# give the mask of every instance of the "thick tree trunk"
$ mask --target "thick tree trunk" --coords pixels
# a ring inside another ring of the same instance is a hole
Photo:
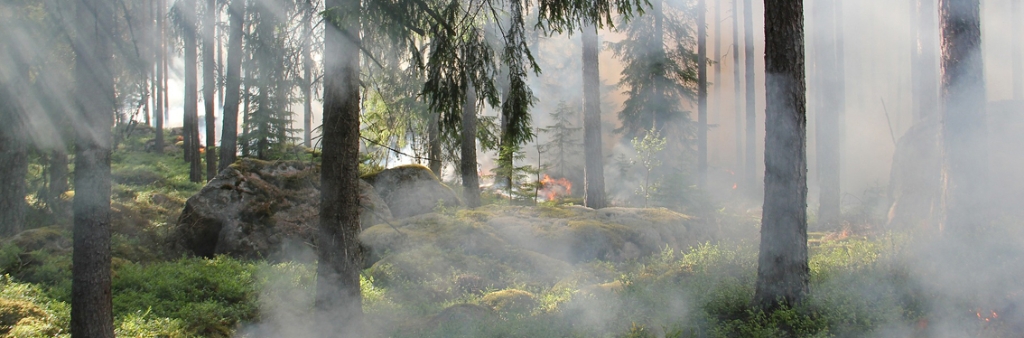
[[[79,37],[74,41],[76,93],[81,123],[76,127],[75,186],[73,229],[71,316],[70,333],[76,337],[114,337],[111,294],[110,209],[111,177],[110,171],[112,136],[111,129],[115,107],[114,83],[111,68],[113,50],[111,40],[114,36],[114,2],[105,0],[83,0],[78,3],[84,7],[76,10],[79,27]]]
[[[229,16],[229,29],[225,91],[221,145],[219,149],[220,161],[219,170],[223,170],[235,162],[237,151],[239,102],[240,98],[241,64],[243,51],[242,46],[243,33],[242,28],[245,9],[245,0],[231,0],[228,10]]]
[[[806,210],[806,112],[803,15],[802,0],[772,0],[765,3],[765,28],[766,110],[765,187],[758,269],[754,305],[771,311],[781,305],[794,306],[804,299],[809,290],[809,277]]]
[[[343,328],[354,336],[359,336],[362,314],[359,276],[363,263],[363,255],[359,241],[359,180],[358,173],[360,109],[359,82],[360,28],[359,19],[360,5],[358,0],[327,0],[325,50],[323,149],[322,157],[320,219],[317,247],[318,259],[315,309],[319,321],[335,328]]]
[[[442,170],[441,151],[442,144],[440,134],[440,128],[438,114],[432,114],[428,122],[428,168],[440,179],[442,175],[441,170]]]
[[[184,77],[185,86],[184,93],[184,124],[183,129],[186,161],[190,163],[189,181],[198,183],[203,181],[203,176],[198,149],[198,97],[197,48],[196,21],[186,25],[184,36],[184,62],[185,66]],[[187,18],[195,18],[197,14],[196,7],[196,0],[186,0],[180,5]]]
[[[11,84],[15,79],[4,79],[0,91],[0,117],[5,123],[0,126],[0,177],[4,178],[0,182],[0,236],[7,237],[18,233],[24,228],[25,214],[26,176],[28,167],[27,146],[25,140],[27,136],[22,131],[23,127],[18,123],[21,108],[16,99],[15,86]]]
[[[820,189],[819,198],[818,223],[828,228],[835,228],[840,220],[840,182],[840,162],[841,158],[840,139],[840,109],[836,98],[840,80],[836,76],[839,67],[838,58],[836,16],[836,0],[822,0],[815,3],[814,9],[816,26],[815,31],[817,74],[818,89],[815,109],[816,119],[816,152],[818,180]]]
[[[584,138],[585,166],[584,203],[587,207],[598,209],[606,207],[605,186],[603,171],[604,167],[602,147],[603,147],[601,124],[599,56],[597,29],[595,25],[587,25],[583,27],[582,38],[583,49],[582,54],[583,64],[584,114]]]
[[[471,84],[467,84],[466,99],[463,107],[462,116],[462,133],[460,170],[462,175],[462,183],[464,190],[464,199],[467,207],[471,208],[480,207],[480,197],[479,176],[476,149],[477,117],[476,114],[476,95],[475,90]]]
[[[912,45],[911,66],[911,72],[913,84],[913,111],[914,121],[918,122],[939,116],[939,78],[938,71],[939,67],[938,58],[939,51],[938,44],[939,34],[937,30],[937,15],[936,0],[915,0],[912,10],[912,21],[916,42]]]
[[[708,140],[707,136],[708,132],[707,113],[707,61],[706,57],[707,53],[706,40],[706,0],[698,0],[697,12],[698,40],[698,109],[697,143],[698,157],[697,180],[698,186],[703,188],[707,186],[708,154]]]
[[[216,86],[215,75],[216,62],[215,57],[215,27],[217,19],[217,6],[215,0],[207,0],[205,16],[203,24],[203,98],[205,107],[206,135],[206,179],[211,180],[217,173],[217,155],[214,151],[215,147],[216,124],[214,103]]]
[[[988,161],[985,110],[985,90],[981,48],[980,0],[940,0],[939,14],[942,39],[942,73],[943,111],[942,138],[944,149],[944,186],[945,220],[943,226],[954,236],[971,233],[988,224],[987,196],[988,186]]]
[[[745,84],[746,110],[745,165],[743,173],[746,190],[751,192],[757,187],[756,176],[756,137],[755,72],[754,40],[753,25],[753,8],[751,0],[744,0],[745,44]]]
[[[743,112],[741,105],[742,90],[740,56],[740,47],[741,41],[739,35],[740,25],[739,0],[732,0],[732,12],[733,22],[732,39],[733,43],[732,48],[733,64],[734,68],[733,73],[734,95],[733,99],[735,117],[734,130],[736,153],[735,168],[734,166],[735,173],[739,173],[743,167],[744,155],[743,149],[744,145],[743,140]],[[736,175],[734,184],[738,185],[742,178]]]

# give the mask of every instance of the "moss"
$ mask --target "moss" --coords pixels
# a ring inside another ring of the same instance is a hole
[[[39,306],[28,301],[22,300],[16,300],[0,298],[0,334],[8,333],[14,326],[24,319],[29,318],[40,318],[46,316],[46,312]]]
[[[164,176],[156,172],[149,168],[139,166],[135,167],[122,168],[112,172],[112,178],[114,182],[126,185],[143,186],[157,184],[163,182]]]
[[[489,293],[483,296],[480,301],[484,305],[488,306],[498,312],[502,312],[520,314],[530,313],[538,304],[535,296],[531,293],[526,291],[515,289],[506,289]]]
[[[14,245],[26,252],[48,248],[52,249],[57,248],[70,248],[70,241],[65,236],[65,230],[57,226],[44,227],[26,230],[16,235],[8,241],[5,245]]]

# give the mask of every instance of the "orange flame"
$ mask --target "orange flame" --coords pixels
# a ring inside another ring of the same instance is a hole
[[[734,188],[734,190],[738,188],[738,184],[736,183],[734,183],[732,187],[733,190]]]
[[[562,196],[566,196],[571,194],[572,183],[568,180],[564,178],[553,179],[549,175],[545,174],[540,182],[542,187],[540,192],[549,202]]]

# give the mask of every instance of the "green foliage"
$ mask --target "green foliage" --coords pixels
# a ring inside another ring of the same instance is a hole
[[[511,160],[498,161],[496,167],[492,169],[493,176],[504,178],[503,187],[508,203],[517,203],[531,204],[535,203],[540,183],[535,178],[540,170],[532,165],[515,165],[515,163],[522,163],[525,158],[525,152],[521,150],[520,146],[503,146],[500,153],[500,158],[506,158]]]
[[[666,139],[660,136],[660,134],[657,130],[653,129],[646,133],[642,140],[635,136],[631,141],[632,145],[637,153],[636,157],[632,160],[632,164],[641,166],[644,171],[644,180],[641,186],[636,190],[636,194],[644,197],[644,207],[648,207],[650,199],[657,191],[660,184],[660,179],[651,177],[654,170],[662,164],[660,151],[664,150]]]
[[[253,275],[256,269],[254,265],[223,257],[214,259],[185,258],[175,261],[145,265],[129,263],[117,270],[112,286],[115,315],[123,315],[146,309],[154,316],[180,319],[187,331],[207,336],[230,336],[236,324],[257,318],[257,297]]]
[[[687,112],[682,109],[683,100],[693,100],[696,92],[696,44],[693,19],[687,9],[674,7],[673,2],[658,0],[653,2],[652,11],[627,22],[623,19],[619,29],[627,35],[622,41],[608,44],[614,56],[624,64],[619,83],[627,97],[618,116],[623,126],[616,131],[623,132],[628,139],[634,137],[652,128],[664,131],[681,140],[689,140],[692,136],[693,124]]]
[[[578,111],[561,100],[556,109],[551,115],[554,120],[553,124],[540,129],[541,133],[549,135],[549,141],[541,147],[543,154],[549,155],[550,160],[546,164],[561,178],[567,177],[567,173],[578,171],[578,165],[583,146],[581,133],[582,127],[576,125],[574,121],[580,121]]]

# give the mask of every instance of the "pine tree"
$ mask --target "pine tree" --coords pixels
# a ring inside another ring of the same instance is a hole
[[[550,158],[547,167],[553,169],[560,178],[567,177],[567,172],[578,170],[574,164],[578,162],[576,156],[583,145],[580,133],[583,128],[575,126],[573,121],[578,120],[578,112],[563,101],[560,101],[556,109],[551,115],[554,123],[539,130],[543,134],[548,135],[549,141],[541,146],[542,152]]]
[[[757,278],[753,303],[763,310],[774,310],[781,306],[797,306],[809,292],[810,273],[808,259],[806,204],[806,99],[803,12],[803,0],[773,0],[765,3],[765,27],[766,103],[765,190],[759,251]]]
[[[222,138],[219,150],[220,162],[219,171],[224,169],[236,161],[238,134],[237,126],[239,109],[241,73],[243,33],[243,20],[245,16],[245,0],[230,0],[228,9],[229,21],[229,28],[227,64],[223,113]]]

